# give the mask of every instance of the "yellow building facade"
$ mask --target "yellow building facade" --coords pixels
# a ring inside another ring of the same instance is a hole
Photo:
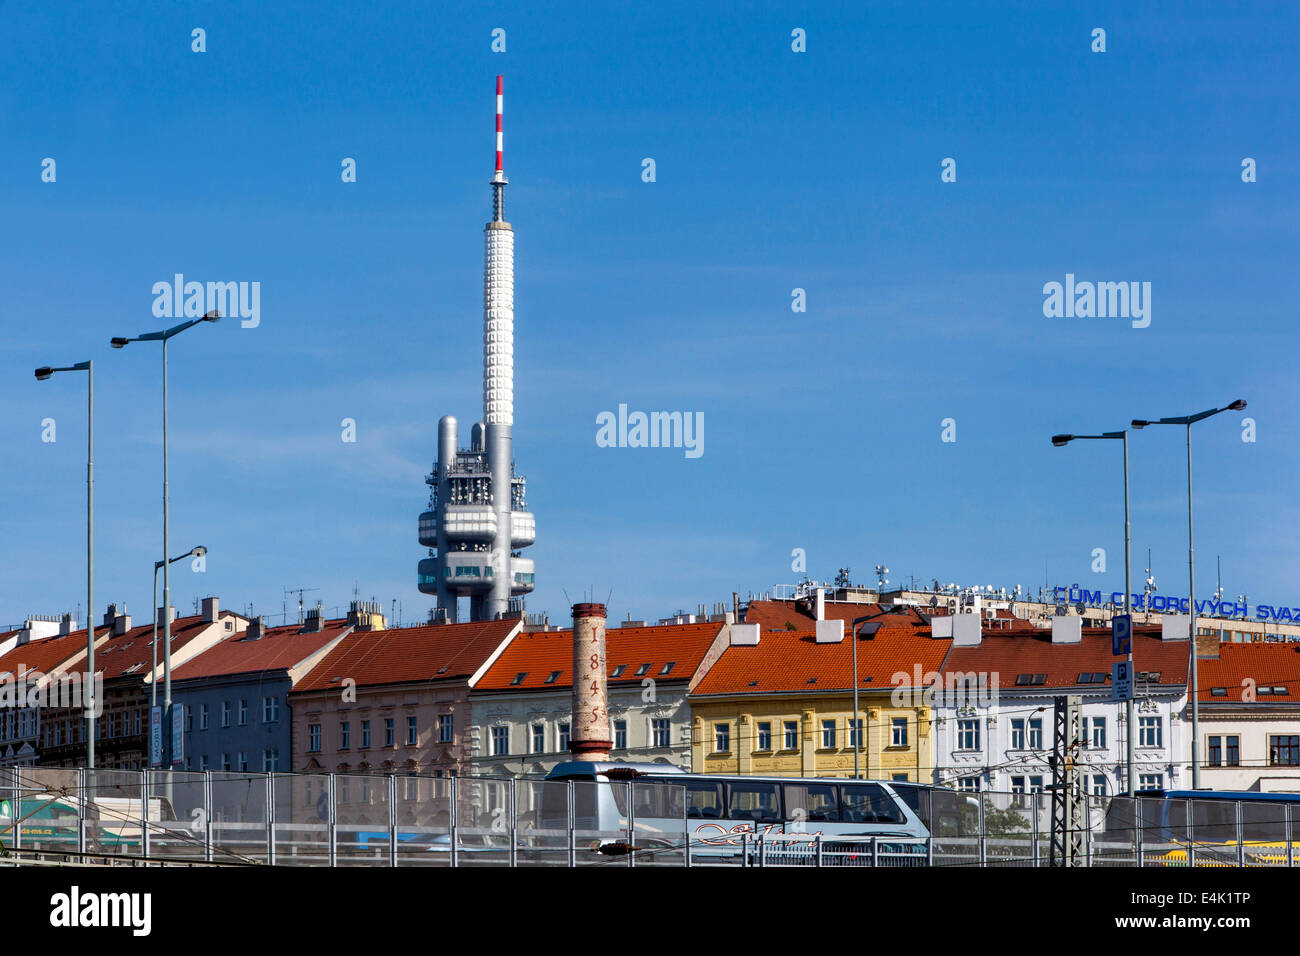
[[[850,777],[854,775],[853,703],[851,691],[817,695],[751,694],[722,697],[692,698],[692,772],[801,777]],[[872,779],[931,782],[933,773],[933,716],[931,707],[896,706],[887,694],[859,693],[859,717],[862,736],[858,751],[859,776]]]

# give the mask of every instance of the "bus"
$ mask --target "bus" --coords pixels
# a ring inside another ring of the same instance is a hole
[[[16,800],[12,798],[0,799],[0,847],[14,847],[16,841],[25,850],[75,851],[78,844],[79,809],[75,799],[49,794],[36,794]],[[116,825],[106,826],[93,804],[87,804],[87,848],[89,852],[121,853],[139,847],[139,826],[132,833]],[[13,819],[16,805],[18,810],[18,820]]]
[[[876,843],[879,854],[924,863],[929,831],[911,804],[889,782],[840,778],[805,778],[692,774],[664,764],[571,761],[557,765],[547,776],[547,781],[574,781],[573,828],[593,837],[583,845],[602,853],[680,849],[689,840],[692,858],[701,862],[733,862],[759,836],[771,836],[775,852],[797,852],[808,858],[819,835],[824,849],[836,854],[860,853],[871,838],[889,837],[889,843]],[[548,787],[542,797],[540,829],[554,833],[568,827],[569,802],[566,790]],[[634,848],[624,843],[629,821],[634,821]],[[625,780],[633,786],[608,786]]]
[[[1140,833],[1143,848],[1156,843],[1157,848],[1143,851],[1146,865],[1180,867],[1288,866],[1288,820],[1293,841],[1300,832],[1300,793],[1192,790],[1153,790],[1139,792],[1135,799],[1113,798],[1105,815],[1100,840],[1118,847],[1135,843],[1135,832]]]

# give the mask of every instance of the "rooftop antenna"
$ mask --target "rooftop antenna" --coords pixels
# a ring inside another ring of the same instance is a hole
[[[285,587],[283,590],[286,597],[291,593],[296,593],[298,596],[298,625],[304,624],[304,608],[303,597],[304,593],[320,590],[314,587],[300,588],[289,588]],[[284,613],[286,619],[285,622],[287,625],[287,608]]]

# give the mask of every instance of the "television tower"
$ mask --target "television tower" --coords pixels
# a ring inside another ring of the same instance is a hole
[[[512,457],[514,326],[513,230],[505,219],[504,194],[508,181],[503,170],[503,77],[496,77],[496,165],[492,180],[493,218],[486,224],[484,261],[483,420],[473,425],[469,450],[457,449],[457,420],[451,416],[441,417],[438,428],[438,458],[426,482],[431,488],[429,509],[419,516],[419,541],[432,550],[418,566],[418,587],[424,593],[437,594],[439,618],[456,622],[458,597],[470,596],[470,620],[495,620],[523,610],[523,596],[534,589],[534,563],[516,553],[535,541],[535,517],[525,509],[526,479],[514,474]]]

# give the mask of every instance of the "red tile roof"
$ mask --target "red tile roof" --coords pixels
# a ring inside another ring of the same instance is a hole
[[[173,671],[172,681],[284,670],[294,667],[346,631],[349,625],[345,619],[326,621],[323,630],[303,633],[301,625],[295,624],[267,629],[263,637],[253,640],[244,632],[230,636]]]
[[[1222,643],[1218,645],[1219,658],[1198,657],[1199,700],[1203,703],[1223,703],[1240,704],[1248,680],[1255,683],[1256,704],[1300,704],[1300,642],[1254,642],[1249,643]],[[1287,687],[1289,693],[1285,695],[1259,695],[1259,687]],[[1214,687],[1225,688],[1227,695],[1215,697],[1211,694]]]
[[[847,634],[853,619],[875,615],[874,620],[887,626],[909,626],[915,628],[928,628],[928,617],[939,612],[929,608],[910,605],[898,605],[826,601],[824,605],[825,618],[829,620],[845,620]],[[815,618],[803,609],[810,607],[807,601],[776,600],[768,601],[755,601],[749,603],[745,616],[745,623],[759,623],[762,631],[793,629],[810,631],[815,629]],[[1036,630],[1031,622],[1014,617],[1004,608],[997,611],[997,618],[1009,621],[1009,625],[997,631],[1004,634],[1006,630],[1028,632]]]
[[[122,635],[112,637],[95,649],[95,670],[102,673],[105,681],[120,677],[144,677],[150,672],[153,662],[153,621],[147,624],[132,628]],[[173,655],[214,623],[203,619],[201,615],[177,618],[171,622],[171,647]],[[163,660],[163,625],[159,622],[157,658],[160,667]]]
[[[607,669],[611,686],[626,682],[638,683],[646,678],[662,681],[688,681],[694,673],[714,640],[725,625],[719,622],[708,623],[608,628],[606,632]],[[523,633],[516,637],[475,687],[480,691],[496,690],[565,688],[572,685],[573,637],[571,630],[558,631]],[[670,661],[674,667],[666,674],[660,673]],[[554,681],[546,680],[554,671],[559,673]],[[651,665],[643,674],[638,671],[645,664]],[[620,667],[624,668],[617,678],[613,675]],[[518,683],[514,683],[520,673],[525,677]]]
[[[86,632],[84,629],[61,637],[50,637],[31,641],[13,648],[9,653],[0,656],[0,673],[8,672],[16,676],[21,668],[25,668],[28,672],[37,671],[48,673],[86,649]]]
[[[853,686],[852,646],[847,627],[844,639],[837,643],[816,643],[813,631],[761,630],[758,645],[729,646],[698,684],[693,695],[851,691]],[[857,641],[859,688],[866,690],[892,690],[897,686],[912,686],[917,665],[922,675],[939,670],[951,641],[930,638],[928,628],[885,624],[872,637],[860,636]],[[895,684],[891,678],[901,672],[907,675],[906,684]]]
[[[432,625],[376,631],[355,632],[344,639],[297,684],[295,692],[336,690],[343,679],[355,680],[357,687],[463,679],[471,677],[511,633],[523,624],[518,618],[496,621]]]
[[[1006,635],[985,630],[980,646],[953,646],[941,674],[980,672],[998,675],[999,687],[1003,694],[1016,687],[1017,676],[1023,674],[1045,674],[1045,682],[1020,687],[1025,690],[1082,686],[1096,688],[1097,684],[1079,685],[1080,673],[1111,673],[1111,664],[1120,659],[1112,655],[1110,631],[1104,628],[1083,628],[1081,642],[1052,644],[1050,630],[1036,629],[1031,633]],[[1189,661],[1188,641],[1161,641],[1159,628],[1134,627],[1133,640],[1134,665],[1137,672],[1158,672],[1160,685],[1182,685],[1186,683]]]

